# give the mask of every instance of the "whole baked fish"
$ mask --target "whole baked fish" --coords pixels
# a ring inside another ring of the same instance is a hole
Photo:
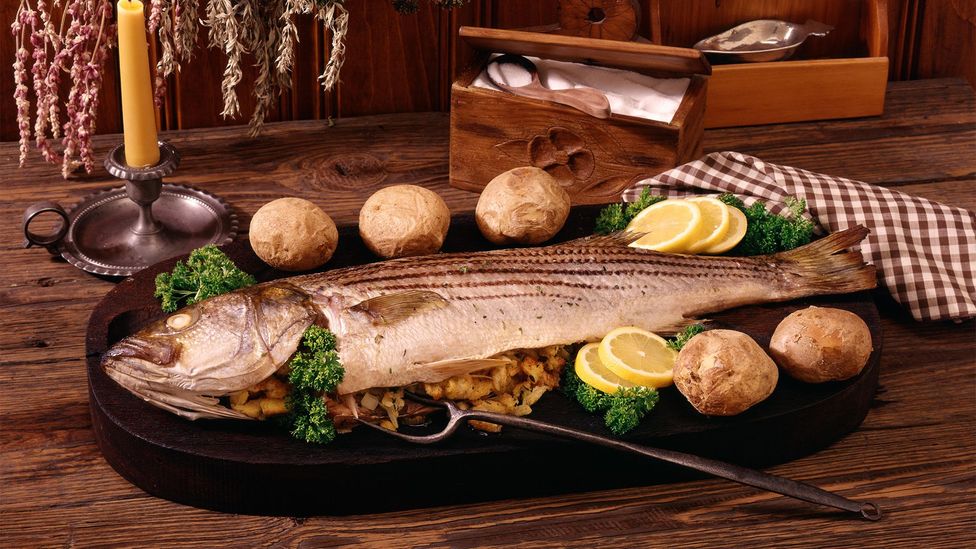
[[[861,241],[869,231],[859,225],[789,252],[757,257],[707,257],[656,253],[626,246],[635,236],[626,234],[587,238],[553,246],[470,253],[453,253],[401,259],[273,281],[215,297],[185,308],[120,341],[103,356],[102,366],[113,379],[148,402],[189,418],[219,417],[248,418],[220,404],[219,397],[251,387],[274,374],[296,351],[304,330],[314,322],[334,332],[345,376],[337,391],[342,395],[377,387],[398,387],[417,382],[434,382],[496,365],[489,357],[509,350],[597,340],[615,328],[631,324],[653,332],[673,331],[698,316],[743,305],[789,300],[811,295],[847,293],[876,287],[875,267],[864,264],[860,253],[843,251]]]

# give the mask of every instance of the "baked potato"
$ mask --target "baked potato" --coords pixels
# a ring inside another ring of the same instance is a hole
[[[845,380],[855,376],[863,370],[873,350],[870,329],[858,315],[846,310],[811,306],[788,315],[775,329],[770,342],[770,355],[788,375],[803,382],[814,383]]]
[[[378,190],[363,205],[359,218],[359,231],[365,245],[378,256],[386,259],[410,256],[433,254],[440,250],[449,229],[451,213],[443,199],[436,193],[428,189],[413,185],[395,185]]]
[[[674,384],[695,409],[704,414],[715,416],[729,416],[741,413],[764,400],[772,393],[778,383],[778,370],[775,363],[751,337],[741,332],[731,330],[717,329],[703,332],[690,339],[678,354],[673,370]]]
[[[327,262],[335,252],[338,242],[338,232],[335,223],[323,210],[310,201],[294,197],[288,197],[274,200],[262,206],[254,215],[251,221],[249,232],[249,240],[252,248],[261,259],[274,268],[287,271],[303,271],[316,268]]]
[[[499,245],[525,244],[530,245],[543,243],[557,234],[565,223],[569,213],[571,201],[569,195],[548,172],[536,167],[519,167],[505,172],[493,178],[483,190],[476,208],[476,221],[481,232],[490,241]]]

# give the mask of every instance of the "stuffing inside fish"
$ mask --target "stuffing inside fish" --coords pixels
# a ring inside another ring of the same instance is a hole
[[[103,356],[102,366],[113,379],[148,402],[188,418],[250,418],[223,404],[219,398],[249,388],[273,375],[295,353],[305,329],[318,323],[335,334],[345,376],[338,388],[339,398],[373,388],[401,387],[416,383],[436,383],[452,377],[499,366],[504,359],[491,358],[506,351],[597,340],[618,326],[633,325],[654,332],[672,332],[700,316],[748,304],[783,301],[814,295],[847,293],[876,287],[875,269],[863,262],[860,252],[844,251],[860,242],[869,232],[859,225],[786,253],[754,257],[711,257],[656,253],[626,246],[637,236],[624,233],[583,239],[551,246],[406,258],[273,281],[225,294],[185,308],[120,341]]]

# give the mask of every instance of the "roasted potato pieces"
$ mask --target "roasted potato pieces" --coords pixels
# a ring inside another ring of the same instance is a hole
[[[504,414],[522,416],[531,413],[533,405],[548,391],[558,386],[562,370],[570,355],[563,346],[552,346],[537,350],[524,350],[504,353],[498,357],[508,359],[508,363],[488,370],[453,377],[440,383],[423,383],[423,391],[429,396],[437,400],[452,400],[461,408],[487,411]],[[470,421],[471,426],[482,431],[499,432],[502,426],[482,421]]]
[[[287,384],[276,376],[272,376],[245,390],[237,391],[228,395],[230,407],[235,410],[255,419],[262,419],[288,413],[287,405],[285,401],[289,388]]]

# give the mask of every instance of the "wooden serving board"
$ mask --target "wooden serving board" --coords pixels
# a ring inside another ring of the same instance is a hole
[[[95,436],[107,461],[125,478],[152,495],[191,505],[229,512],[283,515],[348,514],[668,482],[693,476],[684,470],[609,450],[508,429],[493,436],[463,428],[454,438],[439,445],[415,446],[361,428],[323,447],[299,442],[269,423],[206,420],[191,422],[149,405],[116,384],[99,368],[101,354],[113,343],[163,314],[153,296],[155,274],[172,269],[175,259],[155,265],[118,284],[97,305],[89,321],[86,346],[91,411]],[[863,318],[871,329],[875,349],[866,369],[849,381],[816,385],[802,384],[782,375],[773,396],[738,417],[712,418],[699,415],[673,387],[662,389],[659,404],[626,439],[759,467],[811,454],[856,428],[864,418],[877,386],[882,337],[877,311],[869,293],[739,308],[713,316],[714,325],[748,332],[765,348],[777,323],[790,312],[811,304],[849,309]],[[534,406],[533,418],[608,435],[599,415],[591,415],[556,391]],[[470,215],[454,217],[444,251],[489,249]],[[376,261],[360,241],[355,226],[340,228],[340,246],[329,268]],[[262,281],[289,275],[269,269],[254,254],[245,240],[223,247],[231,258]],[[576,207],[558,241],[590,234],[598,207]]]

